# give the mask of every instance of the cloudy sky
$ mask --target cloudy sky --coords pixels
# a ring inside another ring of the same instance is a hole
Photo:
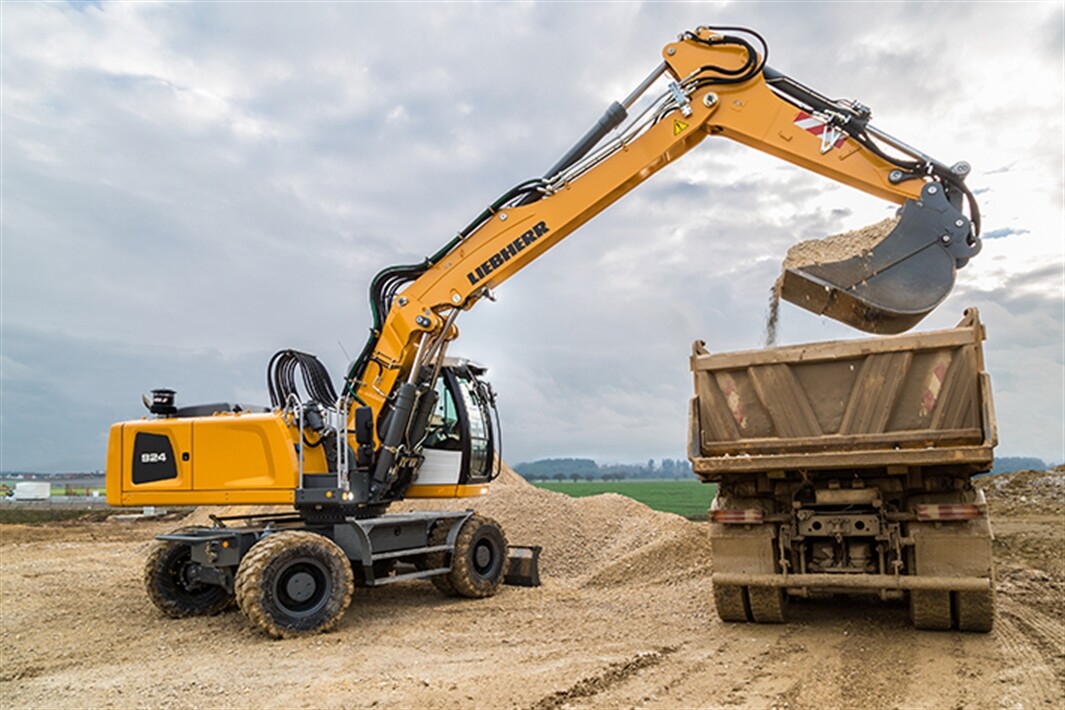
[[[998,453],[1064,460],[1065,260],[1063,253],[1063,7],[1061,3],[426,3],[101,3],[0,4],[2,300],[0,470],[102,470],[109,423],[142,416],[141,392],[171,386],[184,404],[221,400],[266,403],[265,368],[271,353],[290,346],[317,353],[337,378],[361,347],[370,323],[366,287],[377,269],[432,253],[507,187],[545,171],[614,100],[620,100],[660,61],[660,47],[699,24],[748,25],[770,42],[770,64],[830,96],[859,99],[873,107],[876,125],[948,163],[968,159],[984,214],[985,251],[961,272],[953,295],[917,329],[950,328],[968,306],[978,306],[987,325],[986,362],[993,379],[1001,442]],[[486,363],[500,397],[507,459],[512,463],[550,456],[586,456],[609,462],[684,457],[690,378],[687,366],[692,339],[703,338],[713,352],[760,347],[769,291],[788,245],[878,221],[895,207],[723,139],[709,139],[566,240],[461,319],[462,338],[452,350]],[[857,331],[783,305],[779,343],[863,336]]]

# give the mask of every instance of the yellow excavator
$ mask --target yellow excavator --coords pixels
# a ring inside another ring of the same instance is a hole
[[[107,502],[120,506],[292,505],[293,513],[218,517],[210,527],[187,528],[159,537],[144,572],[149,596],[170,617],[218,613],[235,602],[248,617],[274,637],[316,632],[334,627],[350,602],[354,583],[371,586],[427,577],[443,592],[472,597],[489,596],[509,577],[517,583],[535,583],[535,566],[524,548],[510,548],[500,525],[471,511],[384,514],[388,504],[407,498],[453,498],[485,495],[501,459],[494,396],[481,365],[447,355],[460,314],[623,195],[710,136],[729,138],[901,205],[897,227],[869,252],[843,261],[789,269],[783,281],[783,299],[867,331],[888,334],[908,329],[938,305],[952,289],[956,271],[980,250],[978,208],[964,182],[969,164],[945,165],[871,125],[871,109],[856,101],[830,99],[766,65],[767,47],[759,34],[741,27],[697,27],[662,48],[663,61],[622,101],[611,104],[593,128],[543,175],[507,190],[438,251],[421,262],[382,269],[370,283],[371,334],[337,389],[315,356],[290,349],[277,353],[268,365],[269,408],[223,403],[178,407],[173,390],[154,390],[146,402],[153,417],[114,424],[110,431],[107,471]]]

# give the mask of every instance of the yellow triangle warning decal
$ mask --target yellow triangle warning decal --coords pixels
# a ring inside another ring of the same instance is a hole
[[[690,126],[690,125],[679,120],[675,119],[673,125],[673,132],[674,136],[678,135]]]

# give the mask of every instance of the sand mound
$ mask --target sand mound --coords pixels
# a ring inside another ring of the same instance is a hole
[[[473,509],[498,521],[504,528],[511,544],[543,547],[540,558],[541,576],[547,581],[567,586],[608,586],[678,579],[710,573],[709,543],[706,528],[676,515],[654,511],[642,504],[617,494],[603,494],[579,499],[533,486],[506,465],[486,498],[441,501],[407,501],[395,507],[404,510],[427,509]]]
[[[605,494],[579,499],[533,486],[504,463],[502,474],[493,482],[490,494],[484,498],[432,500],[411,499],[391,505],[390,511],[473,509],[500,522],[512,544],[541,547],[540,570],[544,580],[566,586],[612,586],[625,584],[660,582],[710,574],[709,542],[706,528],[676,515],[654,511],[642,504],[617,494]],[[268,506],[200,507],[183,521],[183,525],[211,525],[210,515],[220,516],[291,512],[292,508]]]

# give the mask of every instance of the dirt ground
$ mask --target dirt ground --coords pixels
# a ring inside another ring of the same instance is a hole
[[[177,527],[181,521],[66,523],[43,526],[0,525],[0,706],[5,708],[84,707],[332,707],[645,708],[712,707],[801,708],[1065,708],[1065,524],[1062,511],[1065,473],[1058,472],[985,479],[996,533],[998,616],[991,634],[914,632],[903,604],[838,599],[791,604],[789,625],[769,626],[721,623],[712,608],[706,527],[611,495],[575,500],[508,481],[476,507],[503,522],[513,543],[544,545],[542,588],[508,587],[486,600],[447,599],[424,580],[356,592],[354,603],[336,631],[315,637],[275,642],[249,626],[238,612],[190,620],[167,620],[150,604],[141,584],[141,569],[152,535]]]

